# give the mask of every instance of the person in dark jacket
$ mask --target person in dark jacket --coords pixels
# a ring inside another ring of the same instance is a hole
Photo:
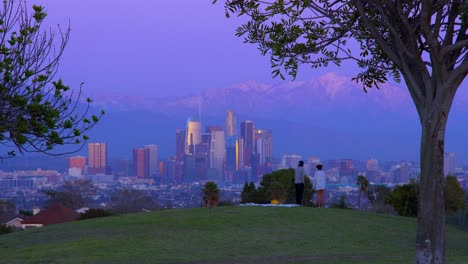
[[[295,180],[296,200],[296,204],[301,205],[302,205],[303,201],[304,185],[304,179],[306,175],[305,174],[304,167],[304,163],[301,159],[301,161],[299,161],[298,166],[295,170]]]

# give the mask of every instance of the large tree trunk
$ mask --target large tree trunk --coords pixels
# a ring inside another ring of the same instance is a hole
[[[420,182],[420,189],[418,211],[418,220],[416,244],[416,264],[438,264],[445,263],[445,222],[444,199],[444,142],[447,119],[451,103],[447,105],[426,106],[423,114],[420,111],[422,128],[420,162],[421,169]]]

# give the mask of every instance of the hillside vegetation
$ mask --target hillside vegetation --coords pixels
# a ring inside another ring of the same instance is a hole
[[[170,210],[108,217],[81,221],[27,230],[0,236],[0,263],[179,263],[409,263],[413,263],[416,219],[366,213],[350,210],[307,208],[247,207],[218,207],[211,209],[203,208]],[[468,233],[447,226],[447,263],[468,263]]]

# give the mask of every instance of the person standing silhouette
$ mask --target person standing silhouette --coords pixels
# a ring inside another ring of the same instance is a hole
[[[304,163],[301,159],[301,161],[299,161],[298,166],[295,170],[295,180],[296,200],[296,204],[301,205],[302,205],[303,200],[304,186],[304,180],[305,176],[304,167]]]
[[[322,164],[318,164],[316,167],[317,169],[314,175],[314,186],[317,193],[317,206],[320,207],[324,207],[325,200],[324,196],[325,192],[326,178],[325,172],[322,170],[323,166]]]

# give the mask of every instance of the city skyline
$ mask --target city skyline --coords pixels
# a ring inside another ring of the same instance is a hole
[[[243,89],[259,86],[283,91],[281,87],[292,88],[303,85],[313,86],[313,82],[322,82],[323,76],[328,77],[324,82],[331,84],[323,91],[330,97],[323,97],[319,90],[302,97],[309,98],[310,103],[302,106],[305,110],[318,103],[331,106],[335,109],[321,114],[328,116],[328,121],[313,125],[328,132],[338,131],[344,134],[335,136],[342,140],[330,148],[330,152],[326,146],[310,146],[311,152],[322,152],[324,156],[359,156],[358,150],[352,153],[351,146],[341,146],[347,142],[361,142],[359,149],[363,148],[370,156],[380,156],[385,159],[417,159],[419,154],[420,132],[419,121],[404,83],[396,84],[391,81],[379,91],[372,88],[368,95],[350,81],[357,68],[346,62],[339,68],[333,65],[328,68],[311,69],[307,66],[301,67],[296,81],[273,79],[268,58],[260,56],[255,46],[242,44],[242,39],[235,37],[235,28],[244,21],[237,18],[226,19],[223,6],[185,0],[159,3],[138,0],[130,13],[126,1],[80,1],[54,2],[42,0],[34,0],[27,3],[44,5],[48,13],[46,24],[54,28],[59,24],[65,28],[70,21],[71,38],[63,56],[57,76],[62,78],[73,88],[77,88],[84,81],[83,93],[93,99],[97,109],[105,109],[108,113],[94,130],[108,130],[104,132],[91,131],[91,141],[108,141],[104,136],[110,130],[101,124],[118,112],[131,113],[132,105],[146,105],[139,99],[160,98],[164,101],[171,96],[201,96],[207,89],[218,91],[232,87],[239,87],[239,94]],[[468,130],[464,117],[468,110],[456,106],[465,103],[467,96],[465,80],[456,97],[447,128],[446,145],[448,150],[456,152],[468,163],[468,146],[462,138]],[[396,116],[382,110],[375,114],[373,105],[363,106],[365,100],[355,101],[356,96],[372,101],[377,100],[390,112],[400,108],[407,116]],[[337,120],[338,115],[363,116],[354,125]],[[277,148],[289,153],[299,144],[287,148],[287,142],[281,142],[278,136]],[[280,120],[297,121],[297,113],[283,115]],[[191,48],[185,50],[182,46],[186,38],[191,38]],[[161,144],[160,153],[166,156],[170,149]],[[388,130],[406,130],[395,137]],[[151,141],[169,141],[167,135]],[[345,86],[351,93],[341,95]],[[120,133],[130,133],[129,128],[123,128]],[[121,52],[135,46],[140,46],[125,53]],[[110,141],[123,141],[124,136]],[[84,11],[88,19],[80,19]],[[333,100],[340,96],[345,99],[340,101]],[[302,129],[315,130],[310,125]],[[402,150],[389,149],[397,145]],[[333,72],[340,76],[329,77]],[[330,140],[328,146],[336,143]],[[348,85],[336,86],[344,82]],[[136,141],[135,145],[144,144]],[[111,102],[122,108],[117,108]],[[355,136],[361,134],[362,138]]]

